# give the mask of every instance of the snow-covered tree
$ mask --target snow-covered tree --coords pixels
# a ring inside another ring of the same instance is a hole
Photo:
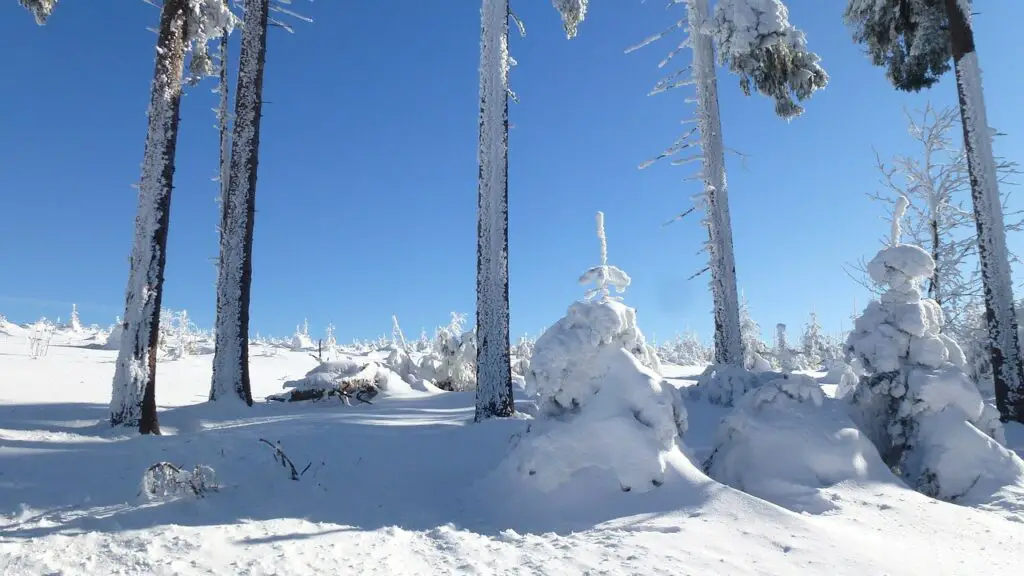
[[[899,154],[887,163],[879,158],[877,163],[884,191],[868,195],[873,199],[893,206],[904,195],[911,201],[903,228],[909,242],[927,249],[936,263],[934,274],[927,280],[927,295],[942,306],[946,322],[943,329],[962,342],[971,328],[964,321],[964,312],[983,292],[981,278],[976,265],[978,246],[973,212],[963,207],[970,194],[970,181],[966,154],[952,132],[961,125],[956,108],[935,109],[929,103],[922,111],[907,113],[909,134],[919,148],[918,155]],[[997,167],[1000,178],[1004,182],[1018,172],[1013,162],[999,161]],[[1021,218],[1015,213],[1014,221],[1006,223],[1007,230],[1021,230]],[[855,268],[866,277],[864,262]],[[1002,193],[1000,202],[1005,206],[1009,195]],[[861,282],[871,290],[874,285],[867,280]]]
[[[820,369],[823,359],[823,352],[826,347],[825,341],[822,335],[822,328],[818,320],[816,313],[812,311],[802,337],[801,346],[802,352],[811,369]]]
[[[82,330],[82,326],[77,309],[77,305],[73,304],[71,313],[68,321],[66,325],[67,328],[75,332],[79,332]]]
[[[139,201],[126,298],[124,330],[112,385],[111,424],[117,426],[138,426],[142,434],[159,433],[155,399],[156,350],[159,345],[159,322],[162,297],[171,194],[172,190],[182,82],[186,50],[190,47],[206,46],[211,30],[234,26],[234,19],[222,0],[164,0],[161,10],[155,71],[148,114],[148,126],[139,191]]]
[[[748,303],[744,297],[740,303],[739,313],[740,317],[740,328],[744,354],[743,366],[747,369],[759,372],[770,370],[771,366],[767,359],[770,355],[769,350],[762,337],[762,331],[759,325],[750,313]]]
[[[1024,368],[1021,364],[1016,318],[1014,313],[1011,275],[991,132],[987,119],[980,69],[971,26],[971,0],[850,0],[845,13],[846,22],[854,29],[854,40],[866,46],[874,64],[886,67],[889,79],[898,90],[915,91],[932,86],[949,70],[951,58],[955,71],[977,236],[997,403],[1002,419],[1024,421]]]
[[[972,482],[961,482],[963,474],[950,468],[950,457],[967,457],[967,461],[983,465],[996,460],[1007,460],[1006,450],[975,432],[980,431],[1001,442],[1002,430],[994,409],[987,409],[975,385],[964,372],[964,355],[957,343],[940,331],[944,318],[936,301],[921,297],[920,282],[932,275],[934,263],[927,251],[917,246],[900,244],[899,221],[908,202],[897,203],[890,245],[879,252],[867,266],[873,280],[887,287],[879,299],[871,301],[858,319],[847,341],[848,361],[860,368],[860,379],[852,393],[843,397],[850,402],[854,419],[876,446],[885,462],[910,485],[927,494],[950,500],[958,498],[973,488]],[[981,469],[972,472],[985,476],[990,471]]]
[[[32,12],[38,25],[43,25],[51,14],[55,7],[58,0],[18,0],[20,5]]]
[[[509,117],[508,102],[510,91],[508,78],[511,61],[508,48],[510,11],[509,0],[482,0],[481,17],[479,139],[477,275],[477,302],[476,321],[477,347],[476,376],[477,386],[475,420],[511,416],[514,411],[509,325],[508,266],[508,139]],[[567,34],[571,39],[586,13],[586,0],[554,0],[553,4],[560,12]]]
[[[672,163],[683,164],[698,160],[703,163],[699,176],[703,183],[703,198],[698,202],[705,210],[705,223],[709,232],[708,253],[714,309],[716,363],[740,366],[744,361],[732,234],[725,171],[725,149],[722,132],[715,61],[715,44],[718,43],[718,61],[740,76],[742,89],[749,94],[752,89],[775,99],[777,114],[788,119],[800,114],[803,110],[795,101],[803,100],[827,84],[828,76],[818,63],[819,57],[807,50],[803,33],[790,24],[786,7],[780,0],[719,0],[712,14],[708,0],[676,0],[686,6],[687,17],[676,22],[665,31],[650,38],[634,49],[654,41],[679,28],[689,27],[689,39],[671,52],[658,66],[663,66],[685,46],[692,48],[692,78],[686,78],[681,71],[671,74],[656,85],[652,93],[659,93],[677,87],[692,84],[696,87],[697,114],[695,126],[655,159],[670,157],[685,151],[687,155]]]

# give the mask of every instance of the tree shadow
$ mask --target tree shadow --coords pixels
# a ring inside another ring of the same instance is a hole
[[[690,484],[670,481],[646,494],[625,493],[608,486],[607,501],[593,502],[593,490],[575,490],[572,485],[552,494],[539,494],[495,472],[511,448],[512,437],[523,430],[529,421],[513,419],[474,424],[471,396],[442,394],[411,398],[387,398],[372,405],[274,404],[235,407],[206,404],[161,410],[159,419],[169,435],[148,437],[96,424],[88,428],[77,425],[107,417],[107,406],[95,404],[0,406],[0,429],[46,432],[18,444],[0,440],[0,516],[11,520],[0,527],[0,539],[24,539],[59,534],[140,530],[164,525],[209,526],[288,518],[338,525],[340,530],[373,530],[395,526],[410,530],[430,530],[446,524],[492,536],[510,528],[522,533],[571,533],[622,517],[699,506],[708,500],[713,482],[696,489]],[[144,470],[162,460],[190,469],[200,463],[215,469],[220,489],[204,496],[150,501],[140,489]],[[261,437],[280,447],[301,473],[297,481],[276,458],[276,450],[260,442]],[[299,534],[279,536],[283,540],[315,536]],[[67,432],[78,435],[73,442],[60,434]]]

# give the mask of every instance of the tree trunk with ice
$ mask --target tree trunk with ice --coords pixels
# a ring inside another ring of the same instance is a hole
[[[223,200],[227,195],[227,189],[230,176],[230,151],[231,147],[230,116],[230,94],[228,64],[229,60],[229,32],[224,29],[220,41],[220,60],[218,89],[219,103],[217,113],[219,140],[219,173],[218,178],[220,186],[218,199],[220,203],[222,215],[221,225],[223,226],[223,217],[227,214],[223,209]]]
[[[126,298],[126,306],[121,343],[113,380],[110,419],[113,426],[138,426],[141,434],[159,433],[155,395],[159,326],[176,147],[178,129],[182,78],[186,45],[187,0],[165,0],[161,10],[156,62],[148,116],[148,126],[139,191],[139,202]]]
[[[961,0],[945,0],[969,171],[972,197],[978,236],[978,253],[981,267],[987,323],[990,339],[993,375],[998,409],[1003,420],[1024,421],[1024,374],[1019,347],[1016,316],[1014,311],[1011,276],[1001,203],[998,188],[998,178],[985,106],[979,65],[969,15],[963,11],[970,4]]]
[[[687,0],[687,6],[693,55],[692,66],[697,98],[697,118],[703,157],[702,173],[706,195],[707,223],[710,238],[709,243],[711,282],[714,305],[714,338],[715,364],[742,365],[744,356],[740,326],[734,251],[725,172],[724,143],[722,133],[713,38],[703,27],[710,16],[708,0]]]
[[[480,95],[479,140],[477,283],[477,383],[475,420],[480,421],[493,417],[508,417],[514,413],[513,389],[511,373],[509,327],[508,248],[508,79],[509,66],[508,37],[509,0],[483,0],[481,12]]]
[[[263,84],[269,11],[269,0],[245,0],[233,131],[232,136],[228,184],[222,206],[215,348],[210,401],[233,397],[252,405],[248,352],[249,312],[252,274],[252,252]]]

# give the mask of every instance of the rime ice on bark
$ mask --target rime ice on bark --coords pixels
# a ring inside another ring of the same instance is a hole
[[[165,0],[161,12],[156,65],[148,114],[148,126],[139,191],[139,199],[126,300],[123,334],[113,380],[110,410],[112,426],[139,426],[142,433],[159,432],[156,415],[155,396],[156,357],[159,335],[159,318],[166,253],[167,236],[181,93],[181,82],[186,44],[187,0]]]
[[[492,417],[510,416],[514,410],[510,357],[508,279],[508,78],[510,63],[508,49],[509,0],[483,0],[481,16],[479,149],[477,283],[477,386],[475,419],[479,421]]]
[[[249,313],[252,267],[252,250],[263,82],[270,0],[246,0],[239,63],[239,73],[227,194],[222,201],[222,209],[215,345],[210,400],[233,398],[251,405],[252,399],[249,375],[248,347]]]
[[[715,362],[721,364],[742,365],[744,356],[740,328],[739,307],[735,268],[735,262],[725,169],[724,151],[718,95],[713,38],[704,28],[709,16],[708,0],[687,0],[686,4],[690,29],[690,39],[693,55],[692,67],[697,98],[697,123],[703,155],[703,175],[706,197],[707,224],[709,232],[710,273],[714,299],[715,345]]]

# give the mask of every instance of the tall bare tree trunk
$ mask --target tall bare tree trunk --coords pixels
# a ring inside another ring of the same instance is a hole
[[[1022,368],[1012,290],[1012,285],[1002,209],[998,188],[998,179],[983,94],[980,71],[969,16],[961,10],[962,1],[945,0],[958,88],[958,92],[978,240],[979,257],[981,268],[993,374],[997,404],[1002,420],[1024,422],[1024,368]]]
[[[232,134],[230,172],[227,193],[222,202],[223,213],[220,247],[215,349],[210,397],[212,401],[233,397],[252,405],[248,351],[249,313],[251,295],[253,234],[263,87],[269,8],[269,0],[245,0],[234,123]]]
[[[185,48],[187,0],[165,0],[161,10],[156,62],[148,116],[148,126],[139,192],[139,203],[126,299],[123,334],[114,376],[111,405],[111,424],[115,426],[138,426],[141,434],[160,434],[155,397],[157,358],[160,314],[175,160]]]
[[[510,357],[509,322],[508,221],[508,36],[509,0],[483,0],[481,14],[481,37],[478,202],[477,297],[477,382],[475,420],[479,421],[493,417],[508,417],[514,413],[514,404]]]
[[[697,96],[697,115],[703,158],[703,178],[705,188],[712,293],[714,304],[714,339],[715,363],[743,366],[744,352],[740,326],[739,303],[735,266],[735,262],[725,169],[724,146],[718,97],[713,38],[702,28],[710,16],[708,0],[688,0],[687,5],[693,56],[693,75]]]

